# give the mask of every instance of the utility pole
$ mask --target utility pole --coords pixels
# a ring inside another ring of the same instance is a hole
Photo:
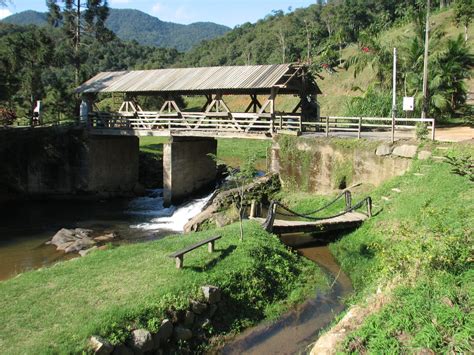
[[[393,143],[395,139],[395,123],[397,110],[396,105],[396,87],[397,67],[397,50],[395,47],[393,50],[393,85],[392,92],[393,96],[392,101],[392,136],[391,138]]]
[[[429,36],[430,26],[429,22],[430,12],[430,0],[427,0],[426,18],[425,39],[424,59],[423,82],[423,98],[421,118],[426,118],[428,109],[428,68],[429,46]]]

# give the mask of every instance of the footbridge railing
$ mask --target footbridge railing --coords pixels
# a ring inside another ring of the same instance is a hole
[[[272,200],[269,207],[267,217],[261,226],[268,232],[272,231],[274,222],[277,215],[288,217],[297,217],[312,221],[318,221],[327,220],[339,217],[355,211],[361,208],[365,205],[366,209],[365,213],[369,218],[372,217],[372,200],[370,196],[368,196],[352,206],[352,195],[350,191],[346,190],[331,201],[323,206],[313,211],[300,213],[289,208],[278,201]],[[344,210],[338,213],[326,216],[318,217],[312,215],[326,210],[344,197],[345,201],[345,206]],[[286,212],[277,212],[278,207]]]
[[[431,118],[395,118],[394,122],[392,118],[380,117],[353,117],[331,116],[325,116],[316,122],[303,122],[303,128],[307,131],[317,131],[324,132],[327,137],[338,132],[355,132],[360,139],[363,133],[381,129],[387,131],[391,131],[394,135],[394,131],[403,130],[416,130],[418,123],[425,124],[430,132],[432,141],[435,139],[435,119]]]
[[[277,127],[275,122],[282,122],[278,125],[287,129],[301,129],[302,125],[297,114],[274,115],[268,114],[238,113],[217,113],[183,112],[179,114],[158,114],[155,112],[138,112],[134,114],[127,114],[96,112],[90,116],[90,127],[101,129],[121,129],[144,130],[203,131],[245,132],[273,133]]]
[[[122,113],[95,112],[89,115],[89,126],[94,129],[146,131],[175,131],[204,132],[256,133],[269,136],[282,131],[292,131],[298,134],[304,132],[317,132],[322,133],[327,137],[343,132],[353,132],[359,139],[363,134],[379,130],[392,131],[393,138],[396,130],[415,130],[417,122],[426,124],[431,133],[431,139],[435,138],[435,120],[418,118],[397,118],[393,122],[391,118],[371,117],[342,117],[330,116],[322,117],[318,120],[302,121],[299,113],[290,114],[286,113],[245,113],[223,112],[192,112],[164,113],[148,111],[137,111],[139,112]]]

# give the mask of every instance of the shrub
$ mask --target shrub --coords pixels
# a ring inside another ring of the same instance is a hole
[[[15,121],[17,117],[15,112],[13,110],[6,108],[4,108],[0,107],[0,125],[9,126],[7,125],[12,125],[14,121]]]

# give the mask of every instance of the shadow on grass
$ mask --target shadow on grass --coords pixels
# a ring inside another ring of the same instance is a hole
[[[142,149],[145,149],[149,151],[153,151],[153,152],[162,154],[163,152],[163,144],[150,144],[142,146]]]
[[[237,247],[236,245],[231,245],[224,249],[215,249],[214,253],[221,253],[216,257],[214,258],[203,266],[201,267],[194,266],[188,267],[184,266],[183,268],[186,268],[192,270],[196,272],[203,272],[207,271],[215,266],[221,261],[230,255]]]

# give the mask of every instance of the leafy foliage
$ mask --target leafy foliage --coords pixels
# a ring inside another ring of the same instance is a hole
[[[75,84],[74,69],[70,45],[64,39],[64,33],[58,29],[31,26],[27,27],[0,24],[0,104],[15,111],[18,117],[28,117],[36,100],[43,99],[43,121],[48,122],[54,122],[65,116],[73,117],[75,110],[75,99],[73,93]],[[176,61],[180,54],[174,49],[163,49],[142,46],[135,42],[124,42],[118,39],[105,43],[101,43],[91,37],[84,42],[87,47],[87,56],[83,57],[80,75],[81,80],[88,78],[100,71],[116,70],[162,68],[170,65]]]
[[[460,25],[464,26],[465,30],[465,41],[469,40],[468,39],[468,35],[467,30],[474,17],[474,0],[455,0],[454,7],[454,19],[455,23],[459,26]]]

